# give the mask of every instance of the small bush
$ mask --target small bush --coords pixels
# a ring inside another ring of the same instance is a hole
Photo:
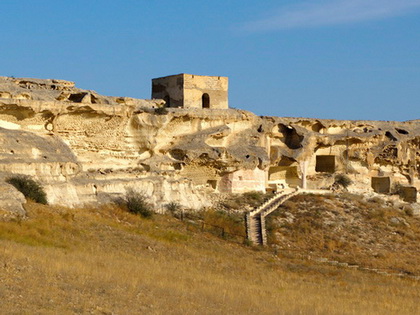
[[[14,186],[18,190],[27,198],[41,204],[47,204],[47,197],[45,192],[42,186],[37,182],[32,179],[29,176],[19,175],[17,176],[11,177],[6,180],[6,182]]]
[[[128,190],[126,194],[125,199],[125,204],[127,208],[127,210],[131,213],[143,216],[143,217],[148,218],[152,217],[154,213],[152,204],[151,204],[147,201],[147,197],[142,193],[136,192],[132,190]]]
[[[340,186],[346,189],[346,188],[352,184],[352,181],[347,175],[343,174],[337,174],[335,177],[334,185]]]
[[[241,196],[247,200],[253,201],[262,202],[264,198],[264,193],[263,193],[259,191],[252,191],[248,192],[243,193],[243,195]]]
[[[209,226],[215,228],[217,232],[223,231],[229,234],[238,236],[242,237],[245,236],[245,225],[244,218],[243,214],[218,210],[211,208],[209,208],[204,210],[202,214],[204,223]]]
[[[249,205],[253,207],[256,207],[262,204],[267,197],[263,192],[257,191],[249,191],[251,192],[246,192],[242,194],[241,199],[244,203]]]
[[[171,202],[165,205],[166,210],[172,215],[172,216],[177,217],[181,216],[181,220],[182,218],[182,207],[179,203],[175,202]]]
[[[251,209],[261,205],[265,200],[267,200],[273,196],[271,193],[265,194],[261,192],[257,191],[249,191],[251,192],[246,192],[242,194],[232,194],[224,200],[220,202],[219,207],[226,210],[240,210],[242,211]]]

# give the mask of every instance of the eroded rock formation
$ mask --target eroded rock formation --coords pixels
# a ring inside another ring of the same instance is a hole
[[[71,81],[55,80],[23,79],[0,77],[0,174],[2,186],[12,190],[3,181],[14,174],[26,174],[38,179],[46,188],[49,202],[72,206],[92,202],[108,202],[131,187],[145,192],[157,206],[174,200],[194,209],[211,203],[212,194],[264,190],[281,186],[303,186],[309,188],[325,188],[332,185],[335,173],[346,173],[355,182],[350,189],[364,191],[375,189],[379,192],[389,192],[396,184],[420,189],[420,120],[403,122],[359,121],[345,121],[297,118],[259,117],[248,111],[229,109],[221,110],[168,108],[162,112],[163,100],[142,100],[130,98],[101,96],[97,92],[77,89]],[[13,197],[0,199],[0,207],[17,198]]]

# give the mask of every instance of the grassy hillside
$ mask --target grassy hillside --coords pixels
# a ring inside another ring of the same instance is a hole
[[[150,219],[144,219],[113,207],[106,207],[98,209],[69,209],[36,204],[29,202],[26,207],[30,217],[26,220],[13,222],[0,222],[0,288],[1,314],[133,314],[137,313],[158,314],[209,314],[220,313],[245,314],[250,313],[273,314],[419,314],[420,283],[411,279],[385,276],[322,264],[293,255],[275,255],[271,250],[262,250],[226,240],[169,216],[157,215]]]
[[[270,234],[270,243],[282,256],[322,258],[364,267],[380,269],[386,272],[420,276],[420,218],[413,215],[413,209],[410,205],[386,201],[377,197],[367,198],[361,195],[343,193],[334,195],[321,196],[317,195],[303,195],[297,196],[284,203],[279,210],[273,213],[269,220]]]

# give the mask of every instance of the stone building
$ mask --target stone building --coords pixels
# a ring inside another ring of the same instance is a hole
[[[152,79],[152,99],[164,99],[168,107],[197,108],[224,109],[228,109],[228,78],[219,76],[205,76],[186,74],[179,74],[158,78]]]

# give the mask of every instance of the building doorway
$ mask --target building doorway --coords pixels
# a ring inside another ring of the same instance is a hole
[[[317,172],[334,173],[335,171],[335,156],[333,155],[319,155],[317,156],[316,157],[316,164],[315,171]]]
[[[170,100],[169,94],[168,96],[167,94],[164,98],[165,103],[165,107],[171,107]]]
[[[390,192],[391,184],[391,182],[390,177],[372,177],[371,180],[371,186],[376,193],[379,193],[386,194]]]
[[[202,96],[202,108],[210,108],[210,98],[208,94],[206,93],[205,92]]]

